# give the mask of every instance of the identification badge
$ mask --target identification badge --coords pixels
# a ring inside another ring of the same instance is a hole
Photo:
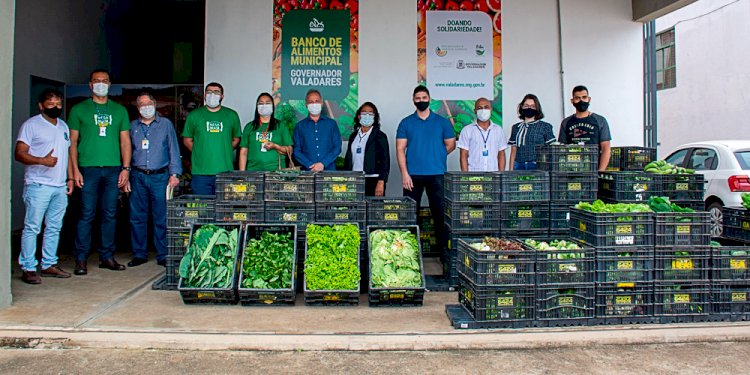
[[[261,142],[260,151],[261,152],[265,152],[269,151],[265,148],[265,142]]]
[[[142,141],[142,145],[141,145],[143,150],[148,150],[149,148],[149,140],[145,139],[143,140]]]
[[[106,131],[107,127],[102,127],[104,126],[100,127],[99,128],[99,136],[102,137],[106,137]]]
[[[363,148],[360,147],[356,148],[356,152],[357,154],[361,154],[362,153],[362,149]]]
[[[488,157],[489,155],[489,154],[488,150],[483,150],[482,155],[484,157]]]

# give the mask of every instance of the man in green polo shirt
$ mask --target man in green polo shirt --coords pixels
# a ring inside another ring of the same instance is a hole
[[[215,174],[233,170],[233,151],[240,143],[241,129],[239,117],[236,111],[221,105],[224,97],[223,92],[223,86],[215,82],[207,84],[205,91],[205,106],[196,109],[189,114],[182,133],[184,145],[191,151],[192,177],[191,187],[194,194],[203,195],[215,195]]]
[[[131,156],[130,125],[127,111],[123,106],[108,99],[109,88],[111,83],[109,73],[105,70],[96,70],[91,73],[89,85],[93,93],[92,97],[76,105],[71,109],[68,120],[71,141],[70,154],[75,185],[81,189],[81,212],[77,226],[75,245],[76,266],[74,271],[76,275],[87,275],[87,261],[90,251],[92,224],[97,212],[97,205],[101,210],[101,239],[99,247],[99,267],[114,270],[124,270],[125,266],[117,263],[113,256],[114,248],[115,218],[119,189],[127,184],[129,176]]]

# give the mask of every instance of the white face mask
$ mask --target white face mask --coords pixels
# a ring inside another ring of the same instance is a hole
[[[155,107],[156,106],[150,105],[146,105],[148,106],[144,106],[140,107],[139,112],[142,118],[147,119],[153,118],[154,117],[156,112]]]
[[[219,106],[221,101],[221,96],[216,94],[210,93],[206,95],[205,101],[206,105],[210,108],[215,108]]]
[[[476,111],[477,119],[482,122],[488,121],[490,119],[492,110],[488,109],[480,109]]]
[[[311,103],[306,105],[310,115],[315,116],[319,115],[322,111],[322,104],[320,103]]]
[[[270,116],[273,112],[273,108],[272,104],[258,104],[257,107],[258,113],[262,116]]]
[[[374,123],[374,118],[375,120],[374,114],[368,113],[361,113],[360,116],[360,123],[362,126],[366,126],[368,127],[373,125]]]
[[[106,97],[108,94],[109,85],[105,83],[98,82],[93,84],[93,93],[97,96],[102,97]]]

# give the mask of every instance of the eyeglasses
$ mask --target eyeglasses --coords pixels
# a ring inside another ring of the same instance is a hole
[[[222,95],[222,92],[219,90],[206,90],[206,94],[211,94]]]

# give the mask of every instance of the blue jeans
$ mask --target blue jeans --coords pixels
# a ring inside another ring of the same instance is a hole
[[[42,269],[46,269],[58,263],[57,251],[60,232],[68,203],[66,192],[66,187],[57,187],[31,183],[24,186],[23,198],[26,208],[19,260],[20,267],[26,271],[36,271],[38,263],[36,257],[37,237],[41,230],[43,219],[45,226],[42,251]]]
[[[535,162],[514,162],[514,170],[536,170],[537,168],[537,163]]]
[[[160,261],[165,260],[167,255],[166,191],[169,175],[166,171],[164,173],[148,175],[134,169],[130,177],[131,193],[129,201],[130,207],[131,239],[134,258],[148,259],[148,216],[150,207],[153,226],[154,243],[157,255],[156,259]]]
[[[198,195],[215,195],[215,185],[216,177],[211,175],[192,175],[191,187],[193,194]]]
[[[75,241],[75,256],[77,261],[87,261],[90,252],[92,227],[98,208],[101,212],[101,220],[100,224],[101,236],[101,242],[98,250],[100,262],[113,258],[116,223],[116,216],[117,200],[119,192],[118,179],[121,168],[117,167],[80,167],[84,182],[81,194],[81,211],[77,227],[77,233]]]

